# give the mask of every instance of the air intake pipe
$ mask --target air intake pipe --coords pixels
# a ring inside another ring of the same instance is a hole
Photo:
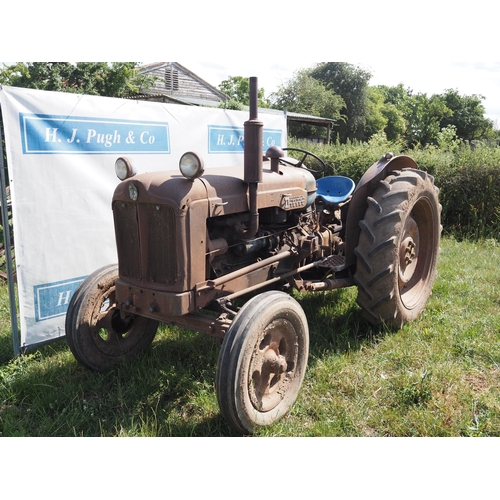
[[[244,181],[248,184],[249,198],[249,206],[250,212],[248,228],[243,235],[244,239],[249,239],[254,237],[258,230],[259,224],[259,217],[257,203],[258,183],[262,181],[263,159],[262,153],[263,141],[263,123],[258,120],[258,83],[256,77],[250,77],[250,113],[249,120],[244,123]]]

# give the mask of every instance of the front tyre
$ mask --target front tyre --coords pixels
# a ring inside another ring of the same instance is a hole
[[[109,265],[98,270],[87,277],[73,295],[67,310],[65,326],[67,343],[74,356],[83,366],[96,371],[103,371],[143,352],[151,343],[157,331],[158,322],[147,318],[133,315],[124,315],[116,308],[115,299],[115,283],[118,276],[118,265]]]
[[[286,414],[296,399],[304,377],[308,358],[309,338],[307,319],[300,305],[290,296],[282,292],[270,291],[253,297],[244,305],[235,318],[225,336],[219,356],[216,379],[216,392],[221,413],[232,427],[242,434],[252,433],[255,426],[264,426],[272,424]]]
[[[360,223],[361,232],[358,245],[355,251],[357,261],[354,279],[358,287],[358,304],[362,307],[365,318],[374,324],[384,323],[391,327],[399,328],[405,323],[416,319],[424,308],[431,293],[433,283],[436,275],[440,241],[441,227],[440,219],[441,209],[438,199],[439,190],[434,185],[433,177],[422,171],[413,169],[406,169],[401,171],[395,171],[379,184],[372,197],[368,197],[368,206],[364,218]]]

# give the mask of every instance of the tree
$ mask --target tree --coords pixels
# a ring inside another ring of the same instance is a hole
[[[237,76],[231,77],[230,75],[227,79],[222,81],[219,85],[219,90],[220,90],[229,97],[229,101],[222,103],[222,107],[232,109],[241,109],[241,106],[238,107],[238,103],[243,106],[249,106],[250,102],[249,100],[250,88],[249,79],[241,76]],[[258,106],[261,107],[266,108],[270,106],[269,100],[265,98],[264,88],[258,88]]]
[[[438,134],[442,128],[442,123],[445,118],[451,116],[453,112],[446,105],[446,103],[441,95],[434,94],[430,98],[424,93],[413,94],[408,101],[405,113],[405,117],[407,124],[406,140],[409,145],[414,145],[419,144],[423,146],[430,143],[436,143]]]
[[[413,91],[409,88],[405,88],[402,83],[401,83],[396,86],[388,87],[390,86],[380,85],[376,88],[383,93],[385,102],[392,104],[403,112],[405,111],[408,105],[409,100],[413,94]]]
[[[138,94],[141,88],[149,88],[154,81],[154,77],[138,73],[135,62],[114,62],[109,64],[105,62],[79,62],[75,64],[67,62],[18,62],[9,66],[4,65],[0,72],[0,83],[6,85],[52,91],[58,91],[115,97],[123,97]]]
[[[485,109],[482,103],[484,97],[479,95],[461,96],[457,90],[447,89],[443,95],[443,99],[447,107],[452,111],[452,115],[445,117],[441,122],[441,128],[445,128],[453,125],[456,129],[456,135],[461,139],[470,141],[481,138],[490,133],[493,128],[493,122],[484,117]]]
[[[384,133],[388,124],[388,120],[384,113],[385,102],[383,94],[374,87],[368,87],[368,96],[367,111],[365,129],[364,140],[368,140],[372,136],[377,133],[384,131]]]
[[[394,87],[380,86],[376,87],[384,96],[386,117],[393,115],[387,125],[386,132],[388,138],[395,139],[398,134],[404,134],[405,143],[409,146],[419,144],[423,146],[429,143],[435,143],[442,127],[441,124],[443,119],[451,115],[452,111],[447,106],[441,95],[433,95],[429,98],[425,93],[414,94],[412,90],[400,84]]]
[[[382,98],[384,103],[381,112],[386,120],[384,131],[388,140],[395,141],[403,138],[406,130],[405,110],[408,110],[408,102],[412,91],[404,89],[403,85],[399,84],[398,86],[394,87],[385,86],[381,85],[369,88],[371,91],[375,90]]]
[[[273,107],[293,112],[331,119],[339,121],[343,120],[340,110],[346,106],[343,99],[333,91],[328,89],[320,82],[312,77],[309,70],[299,70],[294,75],[285,85],[281,85],[276,92],[271,95],[271,100]],[[297,123],[291,123],[289,133],[294,136],[303,138],[323,136],[325,132],[323,128]]]
[[[446,90],[444,94],[435,94],[429,97],[425,94],[415,94],[409,89],[405,89],[402,83],[395,87],[377,86],[378,90],[383,93],[386,106],[384,111],[387,117],[389,110],[387,106],[394,106],[404,119],[406,128],[405,134],[408,145],[419,143],[423,146],[429,143],[439,143],[439,133],[444,129],[453,129],[459,140],[470,140],[494,136],[493,122],[484,117],[485,109],[482,103],[483,97],[478,95],[462,96],[455,90]],[[386,129],[387,137],[390,138],[390,129],[397,121],[392,123],[390,119]]]
[[[343,98],[345,106],[340,112],[347,117],[346,121],[339,124],[339,137],[342,143],[349,139],[357,139],[362,140],[366,135],[366,124],[369,104],[368,87],[368,83],[371,77],[371,73],[363,69],[348,63],[342,62],[328,62],[317,65],[311,72],[311,76],[320,81],[325,85],[327,89],[331,90]]]
[[[389,141],[396,141],[401,139],[404,137],[406,130],[406,122],[403,114],[394,104],[386,102],[382,110],[383,116],[387,119],[387,123],[384,129],[386,136]]]

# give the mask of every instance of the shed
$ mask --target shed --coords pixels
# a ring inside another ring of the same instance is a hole
[[[151,89],[142,89],[140,95],[133,97],[137,99],[190,105],[218,107],[221,103],[229,99],[225,94],[177,62],[157,62],[138,67],[138,72],[158,77],[155,83]],[[287,123],[296,122],[319,126],[327,127],[327,144],[330,140],[331,129],[336,120],[314,116],[267,108],[259,108],[259,113],[281,114],[286,113]]]
[[[176,62],[157,62],[138,67],[139,74],[140,73],[158,77],[152,88],[148,89],[141,89],[142,96],[147,97],[151,100],[158,96],[164,102],[168,101],[186,104],[218,106],[222,102],[229,99],[225,94],[183,66]]]

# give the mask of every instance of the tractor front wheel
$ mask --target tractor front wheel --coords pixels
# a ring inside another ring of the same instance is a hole
[[[150,345],[157,331],[158,321],[135,315],[123,315],[120,310],[116,308],[115,299],[115,282],[118,277],[118,265],[109,265],[96,271],[87,277],[76,291],[71,300],[67,312],[65,325],[67,342],[74,356],[83,366],[96,371],[103,371],[128,359],[139,354]]]
[[[219,357],[216,379],[216,392],[221,413],[232,427],[242,434],[252,433],[255,426],[264,426],[272,424],[286,414],[296,399],[304,376],[308,358],[309,338],[307,319],[300,305],[291,297],[285,293],[277,291],[269,291],[253,297],[242,307],[225,335]]]

